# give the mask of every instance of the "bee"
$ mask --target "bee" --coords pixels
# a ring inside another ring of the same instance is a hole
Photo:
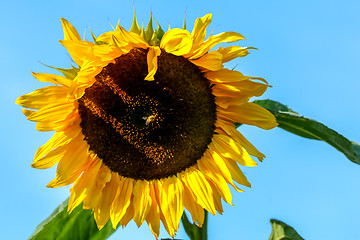
[[[155,115],[149,115],[151,116],[143,117],[143,120],[145,120],[146,127],[147,126],[155,119]]]

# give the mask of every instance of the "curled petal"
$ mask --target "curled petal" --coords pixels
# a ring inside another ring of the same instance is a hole
[[[192,43],[193,39],[190,33],[186,30],[178,29],[179,28],[174,28],[167,32],[163,36],[160,44],[160,48],[164,49],[166,52],[179,56],[187,54],[191,50],[192,46]]]
[[[147,55],[148,73],[146,77],[145,76],[145,80],[152,81],[154,80],[154,76],[157,70],[158,66],[157,57],[160,56],[161,52],[160,48],[158,47],[150,47],[148,52]]]

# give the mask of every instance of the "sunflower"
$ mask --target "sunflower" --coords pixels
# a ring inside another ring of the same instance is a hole
[[[55,131],[53,137],[36,151],[32,167],[40,169],[50,168],[57,164],[56,176],[47,186],[53,188],[72,184],[68,208],[69,213],[82,202],[84,209],[92,209],[99,230],[110,220],[114,228],[120,225],[125,226],[132,220],[139,226],[146,220],[154,236],[158,237],[161,221],[169,234],[174,237],[185,207],[189,211],[195,224],[202,226],[204,219],[204,209],[214,215],[223,212],[222,201],[233,204],[229,184],[238,191],[243,192],[234,182],[250,188],[250,184],[238,166],[257,166],[251,155],[261,160],[265,157],[236,129],[234,122],[270,129],[277,125],[274,115],[248,100],[252,97],[262,95],[269,86],[264,79],[246,76],[238,71],[226,69],[223,64],[234,59],[248,55],[248,48],[236,46],[220,47],[216,50],[211,50],[219,43],[229,43],[245,39],[237,32],[225,32],[206,38],[206,30],[212,19],[212,15],[208,14],[196,20],[191,34],[185,27],[169,29],[166,33],[158,24],[154,32],[151,17],[148,27],[140,29],[135,14],[131,30],[127,31],[118,24],[114,30],[93,38],[94,42],[82,40],[74,27],[66,19],[61,19],[65,39],[60,41],[78,66],[71,69],[58,69],[65,76],[43,73],[32,73],[37,80],[54,84],[17,98],[16,103],[24,107],[23,112],[30,121],[37,122],[36,127],[38,131]]]

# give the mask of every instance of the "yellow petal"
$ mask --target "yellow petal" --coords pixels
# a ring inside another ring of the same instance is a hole
[[[143,48],[145,49],[149,47],[148,43],[141,37],[137,34],[132,32],[128,32],[122,27],[118,25],[116,31],[114,32],[113,33],[116,38],[120,41],[122,41],[126,42],[132,47]]]
[[[89,166],[79,178],[75,181],[74,185],[70,188],[70,192],[71,194],[69,200],[68,208],[68,212],[71,213],[73,209],[74,209],[80,204],[81,204],[88,195],[91,190],[89,192],[89,189],[93,188],[97,180],[95,176],[97,175],[102,163],[101,162],[100,160],[93,156],[89,156],[89,162],[92,162]]]
[[[247,97],[243,96],[240,98],[232,97],[224,96],[226,97],[216,95],[216,94],[213,90],[213,93],[216,97],[215,101],[216,105],[217,105],[223,108],[227,108],[231,105],[240,105],[248,102],[250,98],[251,97]]]
[[[248,49],[255,49],[257,48],[247,47],[234,46],[230,46],[228,47],[218,47],[220,48],[216,51],[223,55],[223,63],[228,62],[238,57],[244,57],[249,54]]]
[[[119,49],[112,46],[106,45],[94,45],[92,48],[92,54],[96,57],[100,59],[99,63],[96,62],[96,65],[105,65],[108,63],[113,62],[113,60],[117,58],[123,54],[123,52],[119,50]],[[92,63],[92,65],[95,65],[95,63]]]
[[[213,198],[214,196],[215,207],[218,213],[221,214],[223,213],[223,209],[222,204],[221,197],[220,193],[216,190],[212,192],[214,193],[214,194]],[[214,190],[215,189],[216,189],[214,185],[214,184],[211,183],[211,184]]]
[[[211,51],[204,55],[199,59],[193,60],[189,60],[196,65],[205,69],[205,70],[216,71],[223,69],[222,60],[222,55],[219,53],[215,51]]]
[[[29,115],[27,119],[31,121],[40,122],[58,122],[63,120],[71,113],[75,110],[74,102],[62,103],[57,103],[57,102],[48,105],[33,113]]]
[[[173,227],[171,222],[170,222],[165,218],[164,211],[166,211],[169,209],[162,209],[163,190],[163,179],[161,179],[159,180],[153,181],[156,199],[156,200],[159,204],[160,210],[160,218],[166,230],[170,236],[174,237],[176,229]]]
[[[97,172],[97,173],[90,176],[94,181],[95,182],[91,181],[86,187],[86,196],[83,202],[83,208],[86,209],[96,209],[96,208],[101,200],[102,196],[102,191],[106,184],[110,181],[112,177],[112,173],[108,167],[104,165],[100,159],[96,157],[95,161],[98,161],[101,163],[100,167]],[[94,161],[90,156],[89,160],[89,165],[91,165]]]
[[[271,129],[277,126],[276,118],[267,110],[253,103],[247,103],[240,105],[232,105],[225,109],[218,109],[219,111],[218,116],[221,118],[240,123],[257,126],[266,130]]]
[[[148,52],[147,55],[148,75],[145,78],[145,80],[152,81],[154,80],[154,76],[157,70],[158,66],[157,57],[160,56],[161,52],[160,48],[158,47],[150,47]]]
[[[266,82],[266,84],[256,82],[249,80],[242,80],[242,81],[219,84],[215,84],[213,88],[213,94],[218,97],[219,96],[224,96],[234,98],[250,98],[254,96],[260,96],[266,91],[269,86]]]
[[[247,102],[250,97],[251,96],[246,96],[246,95],[242,93],[242,91],[235,87],[229,84],[215,84],[212,89],[213,94],[216,96],[216,101],[218,98],[225,97],[234,98],[243,101],[245,98]],[[222,108],[227,108],[228,106],[224,107]]]
[[[39,131],[62,131],[68,127],[71,126],[79,126],[80,122],[80,118],[78,112],[75,111],[75,108],[74,111],[70,113],[66,116],[64,120],[58,121],[58,120],[51,122],[50,122],[46,120],[39,122],[36,125],[36,129]]]
[[[220,134],[217,134],[213,136],[213,141],[212,143],[218,153],[227,158],[233,159],[235,161],[244,166],[247,166],[252,167],[257,165],[257,164],[250,156],[246,151],[238,142],[234,141],[231,137]]]
[[[217,83],[227,83],[240,81],[249,79],[240,72],[232,70],[226,69],[222,69],[222,70],[211,72],[207,72],[205,75],[205,77],[216,84]]]
[[[110,32],[106,32],[102,34],[96,38],[96,42],[101,42],[109,44],[112,42],[112,38],[114,35],[114,31],[108,31]]]
[[[39,109],[50,103],[57,102],[64,102],[68,101],[66,97],[68,89],[68,88],[60,86],[47,86],[49,87],[40,88],[29,94],[26,94],[18,98],[17,99],[15,103],[22,106],[26,108],[37,109]]]
[[[184,204],[185,208],[189,211],[192,217],[192,221],[199,227],[202,227],[203,221],[204,223],[204,208],[198,204],[196,202],[191,193],[187,187],[184,187]],[[213,198],[213,196],[210,197]]]
[[[212,181],[213,184],[219,192],[224,200],[228,203],[232,205],[232,196],[229,188],[224,178],[219,171],[217,167],[216,167],[211,163],[212,157],[209,151],[206,151],[203,158],[199,161],[198,160],[198,165],[199,169],[208,179]]]
[[[36,112],[31,110],[25,109],[23,108],[22,110],[23,114],[27,117],[33,113]]]
[[[196,49],[198,45],[204,41],[206,36],[206,29],[211,22],[212,20],[212,14],[208,14],[204,16],[196,19],[192,33],[193,38],[194,40],[193,45],[195,49]]]
[[[118,178],[114,177],[111,177],[111,180],[107,183],[105,185],[103,189],[102,190],[102,195],[99,202],[94,210],[94,217],[97,224],[99,230],[101,230],[105,225],[108,221],[110,217],[110,209],[113,202],[116,194],[117,192],[118,182]]]
[[[265,156],[254,147],[237,129],[236,131],[235,125],[232,123],[229,124],[229,123],[222,122],[219,124],[224,131],[232,138],[242,146],[246,149],[249,154],[256,157],[261,161]]]
[[[45,144],[39,148],[35,154],[34,159],[34,163],[45,156],[46,155],[50,152],[58,147],[63,145],[67,143],[78,135],[81,131],[81,129],[77,127],[71,127],[73,128],[69,128],[64,131],[56,132],[55,133],[51,139]]]
[[[68,96],[74,96],[76,100],[77,99],[81,98],[84,93],[86,88],[90,87],[95,81],[95,76],[99,74],[102,70],[103,66],[94,66],[91,61],[86,60],[81,68],[81,70],[77,75],[71,85],[68,94]],[[105,66],[106,64],[103,65]]]
[[[145,180],[137,180],[135,185],[133,194],[134,196],[133,207],[134,205],[134,215],[133,219],[139,228],[145,220],[150,210],[151,206],[152,200],[150,196],[150,191],[149,182]]]
[[[133,218],[134,212],[134,208],[132,202],[132,198],[131,201],[130,205],[127,209],[125,215],[121,218],[120,222],[120,226],[121,224],[124,228]]]
[[[165,33],[161,40],[160,47],[161,48],[165,50],[166,52],[179,56],[187,54],[191,49],[193,40],[191,35],[187,30],[177,29],[179,28],[175,28]]]
[[[91,50],[94,45],[94,43],[89,42],[85,41],[81,41],[67,40],[60,40],[60,42],[67,50],[71,56],[78,66],[82,66],[82,65],[84,61],[88,56]]]
[[[224,32],[210,37],[204,42],[199,45],[197,49],[194,49],[192,54],[191,59],[195,59],[200,57],[204,55],[206,53],[212,48],[216,45],[222,42],[226,42],[229,43],[245,39],[241,34],[234,32]],[[217,51],[217,52],[221,54],[222,53]]]
[[[181,179],[184,184],[190,192],[198,204],[214,215],[215,213],[215,208],[214,203],[212,198],[213,192],[212,194],[213,191],[210,185],[202,173],[192,166],[191,168],[187,169],[184,174],[183,172],[181,175]]]
[[[248,181],[246,177],[243,173],[239,167],[236,162],[230,159],[223,159],[223,160],[227,167],[231,175],[232,179],[233,179],[238,183],[248,187],[251,187],[251,185]]]
[[[88,162],[88,150],[89,146],[83,139],[84,136],[81,134],[75,139],[70,143],[68,144],[67,149],[63,157],[59,162],[57,167],[56,178],[50,182],[47,186],[52,188],[57,187],[64,186],[73,183],[76,179],[84,170],[85,166]]]
[[[234,187],[234,189],[235,189],[240,192],[242,192],[244,191],[240,189],[233,183],[232,178],[232,176],[222,156],[215,151],[211,151],[209,148],[211,156],[213,157],[213,161],[211,161],[211,163],[214,167],[214,168],[218,167],[217,168],[226,181],[228,183]]]
[[[34,160],[34,162],[30,165],[34,168],[40,169],[44,169],[52,167],[61,160],[66,152],[67,148],[67,145],[62,145],[64,146],[60,146],[53,150],[45,156],[41,158]]]
[[[127,210],[130,205],[131,201],[131,195],[132,197],[134,183],[132,179],[120,177],[119,182],[118,190],[114,201],[111,207],[110,214],[111,219],[113,227],[114,228],[115,228],[126,213]]]
[[[74,28],[72,24],[69,23],[66,19],[62,18],[61,17],[61,21],[64,33],[64,40],[70,40],[77,41],[81,41],[80,35],[79,34],[75,28]]]
[[[178,178],[174,176],[175,177],[170,177],[164,180],[162,187],[161,200],[160,199],[161,210],[165,218],[165,220],[170,227],[176,231],[177,231],[183,212],[184,207],[183,204],[183,186],[181,182]]]
[[[38,80],[42,82],[46,82],[63,85],[63,86],[70,87],[72,83],[72,80],[65,78],[65,77],[53,74],[41,73],[36,73],[32,72],[32,75]]]
[[[152,182],[150,185],[150,196],[152,200],[151,207],[146,219],[147,222],[152,232],[155,236],[157,239],[159,235],[160,223],[160,210],[159,205],[157,201],[156,195],[155,186]]]
[[[69,122],[64,120],[65,121],[53,122],[38,122],[36,125],[36,130],[43,132],[50,131],[61,131],[69,126]]]

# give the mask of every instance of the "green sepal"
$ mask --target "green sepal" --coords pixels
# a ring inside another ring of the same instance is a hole
[[[360,164],[360,145],[354,142],[349,141],[349,140],[335,131],[329,128],[323,124],[319,122],[314,120],[300,115],[284,105],[275,101],[267,99],[269,100],[257,100],[253,102],[265,108],[271,112],[275,116],[280,128],[297,135],[306,138],[323,141],[329,144],[345,155],[348,159],[357,164]]]
[[[151,14],[149,22],[144,33],[144,40],[148,43],[150,44],[150,42],[153,36],[154,31],[153,30],[152,20],[152,16]]]
[[[141,30],[138,24],[135,12],[135,7],[134,10],[134,14],[133,21],[132,25],[130,29],[130,32],[133,32],[140,35],[141,34]]]
[[[205,214],[204,218],[204,222],[201,228],[190,222],[187,217],[185,211],[184,212],[182,216],[182,223],[185,230],[190,239],[191,240],[207,240],[207,223],[208,213],[205,209],[204,212],[205,210],[204,214]]]
[[[140,35],[144,40],[145,38],[145,34],[144,25],[142,21],[142,26]]]
[[[94,34],[90,28],[90,31],[92,35],[93,40],[96,46],[97,45],[108,45],[109,43],[103,41],[99,41],[95,40],[97,39],[95,35]]]
[[[109,43],[104,41],[97,41],[96,40],[95,45],[109,45]]]
[[[165,33],[158,22],[154,19],[155,23],[156,21],[157,26],[156,30],[155,30],[157,38],[158,38],[159,42],[160,42],[162,38]]]
[[[96,43],[96,37],[92,31],[90,27],[89,28],[90,32],[91,32],[94,43]]]
[[[156,34],[156,30],[155,30],[149,43],[149,45],[154,46],[159,46],[160,42],[157,37]]]
[[[237,128],[241,126],[243,124],[236,122],[234,122],[235,128]]]
[[[184,19],[183,28],[181,29],[186,30],[186,22],[185,13],[184,15]]]
[[[272,232],[269,238],[269,240],[304,240],[292,227],[279,220],[271,219],[270,222],[272,226]]]
[[[76,207],[70,214],[67,212],[68,204],[68,199],[59,205],[49,217],[40,224],[37,227],[34,232],[29,238],[29,240],[48,240],[52,239],[63,240],[85,240],[104,240],[108,238],[115,230],[113,229],[110,221],[99,231],[95,221],[94,216],[92,211],[83,209],[82,204]]]
[[[72,67],[71,69],[67,69],[59,68],[47,65],[43,63],[41,63],[45,66],[56,70],[60,72],[67,78],[73,80],[77,75],[80,70],[81,69],[73,66]]]

